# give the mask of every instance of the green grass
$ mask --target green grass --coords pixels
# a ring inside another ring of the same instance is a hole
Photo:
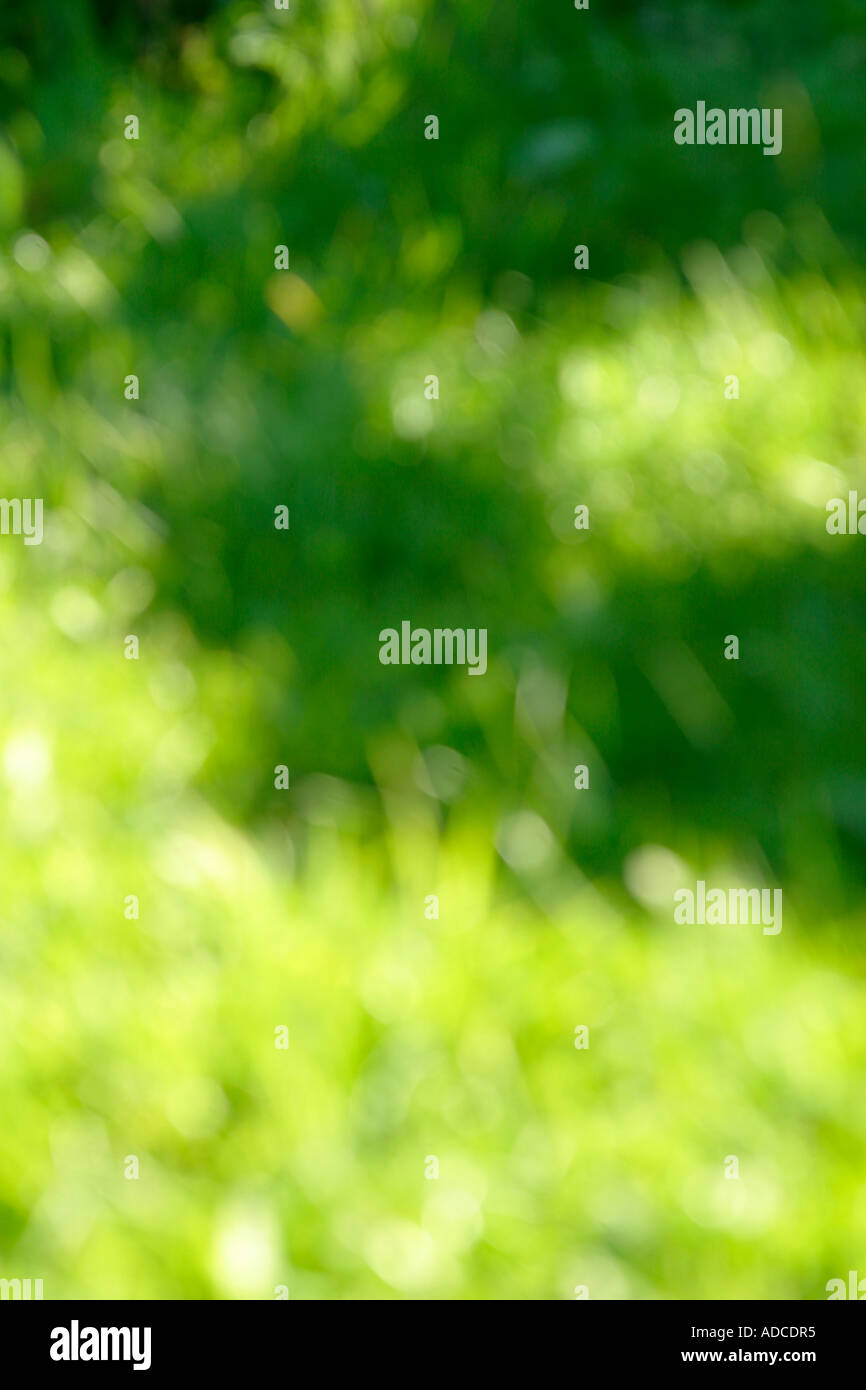
[[[862,42],[820,45],[810,26],[847,22],[845,4],[799,19],[788,37],[801,81],[785,154],[754,169],[726,150],[725,178],[674,160],[662,136],[689,68],[725,102],[773,7],[718,18],[730,43],[694,56],[696,17],[649,49],[635,16],[599,20],[587,49],[564,52],[562,16],[509,19],[504,6],[380,5],[360,25],[355,5],[306,7],[284,28],[259,7],[231,6],[200,24],[98,33],[86,4],[33,20],[31,69],[13,23],[0,48],[0,423],[5,497],[45,497],[45,543],[0,537],[0,1277],[41,1277],[51,1298],[332,1298],[606,1298],[816,1298],[864,1257],[864,872],[864,586],[859,537],[828,537],[824,506],[864,478],[863,275],[845,207],[853,114],[837,74],[860,71]],[[378,632],[402,621],[488,629],[488,674],[379,665]],[[784,930],[675,926],[672,893],[696,881],[784,888]],[[615,112],[616,92],[646,119],[633,140]],[[810,101],[835,137],[817,164]],[[442,110],[444,141],[424,145],[425,111]],[[571,270],[571,246],[591,242],[591,274]],[[127,112],[141,116],[140,142],[120,138]],[[274,271],[274,245],[287,243],[292,271]],[[291,531],[273,530],[277,504],[291,507]],[[590,790],[573,790],[575,764],[590,766]],[[740,661],[723,660],[727,634],[740,636]],[[590,531],[574,531],[578,503],[590,506]],[[140,376],[140,400],[123,399],[127,374]],[[500,111],[503,72],[517,95]]]

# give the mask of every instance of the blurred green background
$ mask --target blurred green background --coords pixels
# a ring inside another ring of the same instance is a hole
[[[866,1267],[864,919],[866,600],[862,538],[826,535],[827,499],[865,489],[863,138],[866,16],[862,3],[521,4],[490,0],[293,0],[287,14],[268,4],[32,2],[0,19],[0,404],[3,496],[45,498],[45,543],[0,536],[0,1277],[43,1277],[48,1298],[354,1298],[567,1299],[585,1285],[591,1298],[824,1298],[826,1281]],[[698,879],[784,888],[784,930],[674,926],[673,891]],[[378,631],[407,618],[417,625],[488,628],[489,673],[379,665]],[[696,104],[783,107],[784,152],[674,145],[673,110]],[[276,244],[290,247],[291,271],[274,271]],[[574,791],[575,764],[590,766],[590,790]],[[291,508],[291,531],[274,531],[276,505]],[[740,661],[722,659],[727,634],[740,636]],[[590,247],[590,270],[573,269],[575,244]],[[588,533],[572,526],[578,503],[591,507]],[[139,116],[140,140],[122,138],[127,114]],[[440,140],[424,140],[426,115],[440,117]],[[140,637],[140,660],[124,660],[126,635]]]

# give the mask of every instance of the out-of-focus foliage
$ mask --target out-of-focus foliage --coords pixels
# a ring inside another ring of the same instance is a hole
[[[0,23],[0,358],[3,497],[45,497],[45,543],[0,536],[0,866],[0,1277],[44,1277],[47,1297],[303,1297],[569,1298],[580,1284],[594,1297],[823,1297],[826,1281],[862,1264],[866,1229],[862,892],[866,810],[862,538],[826,535],[824,503],[865,484],[861,176],[866,21],[855,3],[592,7],[408,0],[261,5],[37,3]],[[675,147],[672,111],[697,102],[784,107],[784,152]],[[784,887],[784,930],[674,926],[673,891],[696,880]],[[379,665],[378,632],[407,618],[417,625],[488,628],[489,673]],[[590,272],[573,270],[574,244],[590,246]],[[726,634],[740,635],[740,662],[722,659]],[[273,530],[275,505],[291,507],[291,531]],[[575,764],[591,767],[590,791],[573,790]],[[274,270],[275,245],[290,247],[291,271]],[[290,766],[291,790],[274,790],[275,765]],[[574,531],[576,504],[590,506],[590,531]],[[440,116],[439,142],[422,138],[427,114]],[[125,1156],[140,1157],[141,1179],[124,1180]],[[142,643],[138,662],[122,658],[128,633]],[[140,140],[122,138],[127,114],[139,116]],[[140,400],[123,399],[127,374],[140,377]]]

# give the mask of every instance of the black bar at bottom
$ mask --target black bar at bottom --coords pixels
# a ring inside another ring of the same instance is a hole
[[[533,1358],[566,1357],[576,1370],[592,1357],[593,1371],[698,1372],[710,1366],[730,1371],[749,1365],[770,1368],[807,1367],[825,1379],[829,1372],[862,1373],[864,1315],[837,1302],[595,1302],[508,1304],[505,1324],[499,1303],[463,1304],[410,1305],[386,1301],[381,1303],[243,1302],[0,1302],[0,1322],[6,1365],[14,1365],[17,1379],[37,1370],[53,1378],[130,1374],[137,1381],[185,1371],[220,1380],[295,1366],[304,1351],[322,1370],[339,1363],[342,1353],[355,1374],[366,1371],[398,1379],[441,1368],[446,1375],[471,1357],[489,1375],[502,1357],[515,1373],[514,1351]],[[416,1350],[407,1358],[406,1337]]]

